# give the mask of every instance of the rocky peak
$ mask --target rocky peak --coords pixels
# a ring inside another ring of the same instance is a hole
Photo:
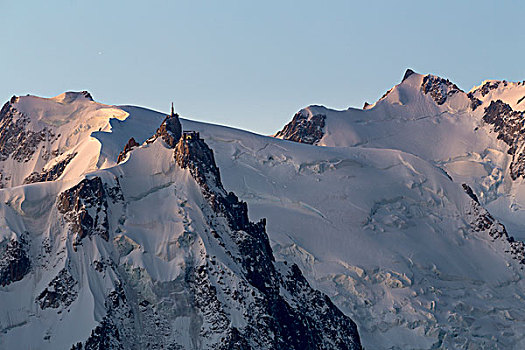
[[[409,77],[414,74],[416,73],[411,69],[407,69],[403,77],[402,82],[406,80]]]
[[[430,95],[438,105],[444,104],[447,98],[457,93],[462,91],[461,89],[447,79],[443,79],[443,78],[432,75],[426,75],[423,79],[421,87],[421,91],[425,94],[430,94]]]
[[[199,184],[205,187],[209,190],[216,189],[221,189],[222,185],[218,168],[216,165],[213,152],[200,136],[198,132],[185,131],[179,141],[176,145],[174,154],[177,164],[182,168],[189,168],[192,175]]]
[[[179,140],[182,134],[182,127],[179,118],[179,114],[175,113],[172,104],[172,110],[170,115],[167,115],[161,125],[156,132],[155,137],[161,137],[166,143],[170,148],[174,148]]]
[[[324,135],[324,131],[326,115],[324,114],[314,114],[308,109],[303,109],[294,115],[293,119],[280,131],[275,136],[275,137],[297,142],[301,143],[314,144],[320,141]]]

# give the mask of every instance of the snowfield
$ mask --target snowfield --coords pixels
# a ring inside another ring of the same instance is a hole
[[[299,112],[288,129],[271,137],[226,127],[181,119],[183,130],[195,130],[213,151],[225,191],[231,191],[248,204],[250,221],[256,222],[264,218],[279,275],[287,276],[289,264],[296,263],[312,287],[328,295],[335,305],[355,322],[365,349],[525,349],[525,292],[523,251],[510,237],[525,240],[525,192],[522,175],[513,180],[509,167],[520,164],[521,139],[500,137],[501,124],[488,119],[486,111],[497,99],[517,113],[505,114],[506,126],[525,110],[525,84],[488,81],[466,93],[442,78],[410,72],[378,102],[363,109],[334,110],[312,105]],[[88,339],[93,330],[111,315],[122,337],[130,337],[124,348],[144,347],[165,331],[164,345],[177,344],[186,349],[207,348],[220,337],[215,332],[223,320],[204,321],[192,303],[184,277],[189,266],[197,266],[213,260],[225,274],[209,275],[228,320],[228,326],[242,329],[249,324],[245,306],[256,302],[258,294],[243,284],[245,272],[236,259],[242,255],[234,240],[216,245],[211,231],[218,226],[219,236],[232,230],[207,207],[207,198],[188,170],[180,168],[174,161],[173,150],[159,139],[149,142],[166,115],[135,106],[111,106],[95,103],[88,93],[66,93],[50,99],[27,96],[11,100],[15,112],[6,112],[0,132],[22,130],[16,120],[23,120],[23,129],[35,132],[16,142],[26,147],[21,151],[7,140],[3,145],[7,159],[0,161],[3,188],[0,192],[0,252],[13,240],[21,241],[32,266],[20,270],[21,279],[0,286],[0,348],[65,348]],[[90,192],[92,197],[78,197],[90,216],[97,219],[92,229],[100,233],[83,237],[74,231],[64,193],[86,180],[92,185],[74,193]],[[122,288],[131,309],[110,307],[117,299],[107,297]],[[247,288],[245,301],[234,300],[222,284]],[[117,157],[132,136],[139,144],[117,165]],[[95,178],[100,178],[108,202],[101,201]],[[281,290],[282,296],[292,305],[296,297]],[[131,334],[137,323],[143,326],[142,335]],[[155,326],[156,312],[166,322]],[[474,191],[469,196],[463,183]]]

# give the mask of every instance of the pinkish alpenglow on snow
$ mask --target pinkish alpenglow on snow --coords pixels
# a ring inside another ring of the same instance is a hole
[[[273,136],[264,136],[241,130],[184,119],[173,111],[168,115],[139,107],[100,104],[88,92],[69,92],[53,98],[13,97],[0,112],[0,331],[0,348],[129,349],[154,348],[209,349],[419,349],[524,348],[525,245],[525,186],[525,156],[522,119],[525,108],[525,84],[502,81],[486,81],[467,92],[448,79],[410,71],[380,99],[362,109],[335,110],[313,104],[299,111]]]

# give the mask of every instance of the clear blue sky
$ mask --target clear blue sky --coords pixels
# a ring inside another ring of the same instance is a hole
[[[525,32],[523,28],[525,8],[522,1],[285,1],[152,1],[84,0],[20,1],[0,0],[0,100],[5,101],[14,94],[52,96],[68,90],[89,90],[97,101],[112,104],[135,104],[167,112],[171,101],[175,102],[177,110],[187,118],[234,126],[266,134],[276,132],[301,108],[310,104],[321,104],[336,108],[361,107],[365,101],[373,102],[399,81],[408,66],[421,73],[433,73],[449,78],[466,90],[486,79],[525,80]]]

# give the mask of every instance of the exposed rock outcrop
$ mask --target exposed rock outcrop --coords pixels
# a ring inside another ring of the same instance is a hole
[[[482,103],[482,102],[480,99],[476,98],[472,92],[469,92],[467,95],[467,96],[470,100],[471,101],[470,106],[473,111],[477,109]]]
[[[156,132],[155,137],[161,137],[164,141],[170,148],[174,148],[179,140],[182,134],[182,127],[179,118],[178,114],[174,112],[173,104],[172,106],[171,114],[166,117]]]
[[[430,75],[426,75],[423,80],[421,87],[422,92],[425,94],[430,94],[430,95],[438,105],[444,104],[447,99],[451,96],[457,93],[463,91],[454,84],[447,79],[444,79],[436,76]]]
[[[291,122],[290,122],[280,131],[275,136],[275,137],[297,142],[311,144],[315,144],[321,140],[324,135],[324,131],[326,115],[322,114],[311,114],[308,109],[304,109],[297,113],[296,113]]]
[[[498,88],[501,82],[497,81],[486,81],[482,86],[475,90],[475,91],[479,91],[483,97],[490,93],[490,91],[494,90]]]
[[[505,142],[509,147],[508,152],[512,157],[512,161],[510,165],[510,174],[512,179],[515,180],[520,177],[525,177],[525,127],[522,121],[525,116],[525,112],[514,111],[511,106],[500,100],[490,102],[489,106],[485,108],[485,112],[483,117],[483,121],[493,126],[493,131],[497,133],[497,138]]]
[[[108,206],[105,190],[102,181],[98,176],[91,179],[84,179],[77,185],[61,193],[58,198],[57,203],[58,210],[70,224],[70,230],[74,238],[73,245],[75,247],[80,244],[82,239],[86,237],[96,235],[100,236],[106,241],[109,239],[107,210]]]
[[[62,160],[58,162],[52,166],[48,169],[44,169],[40,172],[34,172],[24,179],[24,184],[51,181],[58,179],[62,174],[67,166],[71,161],[77,154],[76,152],[68,155]]]
[[[26,127],[30,122],[29,118],[17,110],[13,105],[11,101],[16,101],[16,98],[12,98],[9,102],[6,103],[0,111],[0,161],[4,161],[11,157],[18,162],[26,162],[30,160],[40,143],[46,140],[50,141],[54,139],[55,135],[51,129],[45,127],[37,131],[28,130]]]
[[[518,241],[508,234],[505,226],[493,217],[486,209],[481,206],[477,200],[477,197],[469,186],[463,183],[463,187],[465,191],[472,199],[472,205],[471,210],[466,214],[470,219],[470,225],[473,232],[485,232],[495,241],[500,241],[507,245],[505,252],[507,253],[520,264],[525,265],[525,243],[521,241]]]
[[[80,92],[72,91],[68,91],[61,95],[58,96],[62,97],[61,103],[70,103],[80,98],[85,99],[89,101],[93,101],[93,98],[91,94],[87,91],[78,91]]]
[[[140,146],[132,136],[128,141],[123,150],[123,151],[120,152],[117,159],[117,163],[121,163],[126,157],[127,154],[134,148]]]
[[[131,332],[134,325],[134,315],[132,309],[128,303],[124,290],[120,282],[115,288],[107,297],[105,303],[107,314],[98,325],[91,332],[90,336],[84,343],[79,342],[71,347],[71,350],[75,350],[124,349],[130,349],[137,345],[134,341],[134,336]],[[155,348],[154,346],[149,348]]]
[[[78,294],[76,289],[77,283],[66,268],[64,268],[59,273],[40,294],[37,299],[37,301],[41,309],[52,308],[57,308],[61,307],[65,308],[72,304]]]
[[[406,80],[409,77],[415,73],[412,69],[407,69],[405,72],[405,73],[403,77],[402,82]]]
[[[6,240],[0,244],[0,286],[5,286],[20,280],[30,271],[31,263],[26,251],[27,242],[22,235],[18,240],[16,239]]]

